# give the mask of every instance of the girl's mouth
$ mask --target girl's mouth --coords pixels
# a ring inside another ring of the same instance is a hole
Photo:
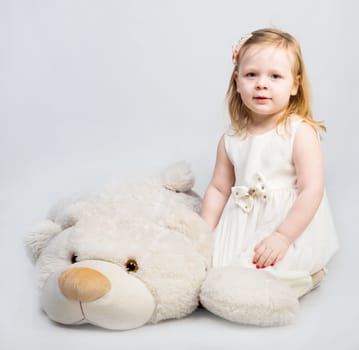
[[[254,99],[262,100],[266,100],[271,99],[269,97],[261,96],[255,96]]]

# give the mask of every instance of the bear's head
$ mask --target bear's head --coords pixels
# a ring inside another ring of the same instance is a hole
[[[201,284],[205,279],[210,260],[210,237],[207,227],[197,212],[200,206],[200,198],[191,190],[193,185],[193,175],[186,164],[178,163],[166,170],[161,176],[136,180],[119,190],[106,192],[85,200],[79,200],[69,204],[57,206],[50,214],[49,219],[43,222],[26,237],[26,247],[38,270],[41,306],[51,320],[64,324],[73,325],[87,323],[110,329],[129,329],[166,319],[182,317],[192,312],[198,305]]]

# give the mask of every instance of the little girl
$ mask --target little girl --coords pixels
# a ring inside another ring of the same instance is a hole
[[[299,297],[318,285],[324,275],[326,265],[338,247],[334,226],[324,189],[324,169],[319,130],[326,130],[323,124],[312,119],[307,77],[299,45],[290,34],[274,29],[262,29],[253,32],[242,39],[233,49],[233,58],[234,67],[227,93],[231,126],[219,141],[214,173],[203,200],[201,215],[214,233],[214,243],[213,266],[237,265],[257,269],[264,268],[294,288]]]

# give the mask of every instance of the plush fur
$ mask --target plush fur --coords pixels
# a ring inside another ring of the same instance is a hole
[[[276,326],[285,325],[293,321],[299,307],[299,303],[293,290],[286,284],[280,281],[267,272],[262,270],[257,270],[233,266],[215,268],[211,270],[202,286],[201,297],[201,302],[203,306],[215,314],[228,320],[234,322],[263,326]]]
[[[36,226],[26,238],[26,246],[31,259],[36,263],[42,308],[53,321],[68,324],[92,323],[105,328],[118,329],[128,329],[140,326],[148,322],[154,323],[165,319],[182,317],[192,312],[198,305],[200,288],[206,276],[210,261],[210,242],[206,226],[197,213],[200,206],[200,198],[191,190],[194,182],[193,174],[185,163],[179,163],[171,167],[159,176],[134,180],[120,189],[104,192],[85,200],[61,203],[51,210],[48,219]],[[104,283],[104,287],[93,287],[97,283]],[[97,299],[89,301],[94,295],[98,295]]]
[[[35,227],[26,238],[25,242],[28,253],[37,268],[41,306],[50,319],[60,323],[73,325],[89,323],[105,328],[122,330],[136,328],[148,323],[154,323],[167,319],[184,317],[197,308],[200,299],[203,306],[216,315],[235,322],[259,325],[281,325],[291,322],[298,308],[298,300],[289,287],[263,271],[226,267],[210,270],[211,260],[211,235],[198,213],[201,203],[200,197],[192,191],[194,177],[187,163],[176,163],[158,176],[135,179],[119,189],[114,189],[86,198],[60,202],[51,210],[47,219]]]

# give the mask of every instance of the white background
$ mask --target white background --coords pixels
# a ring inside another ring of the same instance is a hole
[[[358,349],[359,291],[357,265],[358,223],[358,128],[359,64],[357,4],[355,0],[290,1],[286,0],[231,1],[91,0],[33,1],[1,0],[0,5],[0,209],[1,288],[0,349],[124,349],[303,349]],[[272,25],[291,33],[300,41],[312,86],[313,104],[316,119],[325,121],[328,131],[323,141],[326,164],[326,183],[342,248],[329,265],[330,274],[322,286],[301,301],[301,311],[295,325],[279,328],[259,328],[232,324],[201,310],[182,320],[170,321],[127,332],[111,332],[90,326],[64,327],[51,323],[39,310],[35,288],[35,273],[23,249],[23,237],[33,225],[44,218],[49,207],[61,197],[97,190],[113,181],[120,181],[134,174],[153,174],[170,163],[185,159],[191,164],[197,178],[196,191],[202,195],[211,177],[217,143],[227,122],[224,99],[231,70],[231,46],[248,31]]]

